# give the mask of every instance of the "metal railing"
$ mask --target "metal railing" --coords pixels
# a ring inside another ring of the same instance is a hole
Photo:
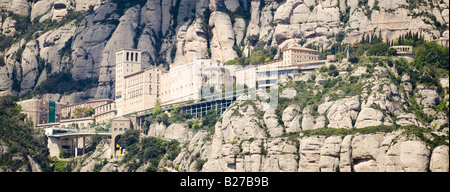
[[[93,131],[77,130],[69,130],[69,131],[57,133],[52,134],[53,136],[60,135],[78,134],[109,134],[112,132],[110,131],[97,131],[91,130]]]

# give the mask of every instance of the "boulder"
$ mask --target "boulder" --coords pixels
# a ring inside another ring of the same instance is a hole
[[[384,116],[382,112],[378,110],[371,108],[363,108],[359,114],[357,120],[356,118],[355,128],[361,128],[365,127],[382,125],[384,122]]]
[[[177,36],[177,46],[175,58],[173,65],[181,64],[190,63],[194,61],[197,57],[204,58],[208,57],[206,33],[202,28],[202,24],[203,20],[201,19],[197,19],[192,23],[186,23],[180,27],[179,32]]]
[[[408,172],[426,172],[428,169],[429,158],[430,152],[426,145],[423,141],[406,141],[401,144],[400,161],[402,165],[403,170],[407,171]]]
[[[219,121],[216,125],[216,133],[221,132],[219,133],[223,140],[223,141],[228,142],[253,138],[265,138],[266,134],[264,130],[260,125],[262,124],[260,119],[255,116],[255,112],[252,105],[247,105],[240,107],[242,101],[237,101],[234,105],[229,107],[222,115],[222,122]]]
[[[239,0],[224,0],[224,4],[226,8],[232,12],[234,12],[237,8],[237,7],[241,6],[239,4]]]
[[[38,56],[39,54],[39,48],[36,42],[37,41],[29,41],[26,45],[24,50],[22,54],[21,66],[22,68],[22,80],[20,86],[21,86],[21,90],[19,94],[23,94],[33,90],[34,89],[37,76],[39,75],[37,70],[38,66],[37,54]]]
[[[270,137],[275,137],[279,136],[283,134],[283,127],[278,123],[278,119],[276,115],[274,110],[267,110],[264,114],[264,115],[263,119],[265,124],[269,131],[269,134],[272,136]]]
[[[352,72],[351,76],[361,76],[361,75],[366,73],[366,67],[359,67],[354,71]]]
[[[7,17],[3,22],[1,29],[2,28],[1,34],[8,36],[13,36],[19,33],[16,29],[15,26],[17,22],[16,20],[15,20],[11,17]]]
[[[71,4],[66,0],[57,0],[53,3],[52,12],[52,20],[57,20],[57,21],[62,19],[63,17],[67,15],[68,11],[66,10],[71,9],[72,9]]]
[[[332,136],[327,138],[326,138],[322,147],[320,150],[320,156],[319,163],[320,171],[323,172],[336,172],[336,171],[339,166],[339,157],[341,146],[342,138],[339,136]]]
[[[293,9],[292,14],[292,15],[290,18],[290,23],[294,24],[297,23],[301,24],[307,22],[309,17],[310,12],[311,14],[309,7],[304,3],[303,3]]]
[[[437,88],[435,87],[428,87],[420,86],[421,85],[417,86],[418,92],[421,97],[419,104],[422,105],[424,105],[425,109],[427,107],[431,107],[436,105],[439,104],[440,100],[440,97],[437,91]]]
[[[394,144],[386,153],[384,161],[384,165],[385,171],[390,172],[425,172],[428,170],[429,158],[430,152],[425,143],[421,141],[405,141],[398,143]]]
[[[302,130],[310,130],[315,128],[314,117],[311,115],[307,114],[302,117]]]
[[[251,17],[249,23],[247,27],[247,33],[245,38],[252,35],[258,35],[260,30],[259,24],[260,12],[260,1],[252,1],[250,2],[251,8],[250,9]],[[244,53],[246,53],[245,51]]]
[[[299,120],[300,116],[301,116],[299,112],[300,108],[298,105],[290,105],[284,110],[282,116],[282,120],[284,123],[286,129],[286,133],[301,131],[300,126]]]
[[[443,145],[436,147],[433,151],[431,155],[430,164],[430,170],[433,172],[449,172],[449,147],[444,145]]]
[[[340,148],[340,152],[339,171],[342,172],[351,172],[352,170],[352,160],[351,156],[352,152],[351,153],[352,148],[351,144],[354,136],[352,135],[346,135],[342,140],[341,146]]]
[[[267,2],[260,12],[259,25],[260,23],[259,37],[260,41],[264,41],[266,42],[273,38],[274,30],[273,17],[278,8],[279,4],[276,2]],[[274,43],[276,42],[271,42]]]
[[[147,133],[147,136],[160,137],[164,137],[166,126],[162,123],[152,123],[149,127],[149,129]]]
[[[293,88],[286,88],[288,89],[284,89],[283,91],[280,95],[280,97],[291,99],[297,95],[297,91]]]
[[[103,5],[104,2],[101,0],[75,0],[75,10],[78,11],[83,11],[92,9],[95,10]]]
[[[12,12],[16,14],[23,15],[29,15],[30,11],[30,5],[27,0],[5,0],[5,2],[0,2],[0,8],[7,10],[7,12]]]
[[[300,156],[298,172],[319,172],[320,168],[319,163],[321,155],[320,156],[321,148],[324,143],[325,137],[323,136],[313,136],[309,137],[303,138],[300,141],[300,147],[299,152]]]
[[[185,141],[189,140],[191,135],[187,128],[186,129],[185,124],[181,124],[175,123],[176,124],[172,124],[168,127],[166,129],[164,133],[164,137],[168,139],[173,139],[181,141]]]
[[[237,45],[240,45],[244,38],[244,34],[246,27],[246,23],[244,19],[242,18],[235,18],[235,20],[233,28],[235,34],[236,42]]]
[[[289,0],[280,5],[275,13],[275,14],[273,18],[274,23],[281,24],[290,24],[289,21],[290,21],[291,13],[295,5],[300,3],[293,0]]]
[[[324,116],[320,116],[316,118],[315,121],[314,129],[323,128],[327,126],[326,123],[326,117]]]
[[[359,101],[358,96],[354,96],[352,97],[351,97],[340,99],[336,101],[332,104],[328,110],[327,117],[329,121],[328,127],[335,128],[348,128],[348,129],[353,127],[352,122],[352,120],[356,120],[359,108]]]
[[[403,126],[409,125],[422,126],[422,123],[420,123],[414,114],[410,113],[404,113],[397,116],[397,119],[395,123],[398,125]]]
[[[224,63],[229,60],[233,59],[237,56],[236,52],[232,48],[234,44],[235,40],[234,33],[230,18],[227,14],[217,11],[216,11],[211,14],[210,18],[209,23],[212,29],[213,37],[211,41],[211,59]]]
[[[352,150],[351,155],[353,167],[356,172],[373,172],[377,171],[377,159],[379,159],[378,154],[378,149],[381,143],[384,139],[384,136],[381,134],[358,135],[358,134],[354,136],[351,142],[351,146]]]

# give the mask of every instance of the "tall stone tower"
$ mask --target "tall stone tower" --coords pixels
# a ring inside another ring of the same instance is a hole
[[[116,52],[116,66],[115,81],[116,79],[115,86],[115,99],[117,112],[117,116],[123,116],[123,108],[127,106],[123,106],[126,92],[125,91],[127,86],[125,80],[124,82],[124,77],[130,74],[137,72],[141,70],[141,51],[133,49],[122,49]]]

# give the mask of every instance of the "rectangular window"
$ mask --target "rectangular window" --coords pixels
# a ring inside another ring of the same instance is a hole
[[[129,52],[127,52],[126,55],[126,61],[129,61]]]

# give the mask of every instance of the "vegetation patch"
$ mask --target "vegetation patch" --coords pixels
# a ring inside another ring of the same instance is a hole
[[[356,128],[349,129],[341,128],[321,128],[317,129],[300,131],[301,137],[307,137],[315,135],[319,135],[327,137],[334,136],[341,136],[343,137],[348,135],[363,134],[384,133],[388,133],[400,130],[403,131],[402,134],[410,138],[412,137],[416,137],[425,142],[431,149],[431,150],[438,146],[443,145],[450,145],[447,141],[450,137],[447,135],[442,135],[440,136],[432,133],[432,129],[420,127],[412,125],[404,126],[393,125],[389,126],[385,125],[378,126],[374,126],[356,129]]]
[[[127,146],[125,147],[127,152],[124,157],[121,163],[128,163],[128,171],[131,172],[135,171],[144,164],[147,163],[149,164],[145,171],[150,172],[154,172],[158,171],[158,165],[161,159],[167,154],[168,160],[174,160],[178,155],[181,149],[179,146],[179,142],[175,140],[169,141],[164,140],[154,137],[146,137],[139,140],[139,130],[128,130],[123,134],[123,138]]]
[[[84,91],[97,86],[98,84],[98,77],[87,78],[85,79],[75,80],[70,72],[61,72],[59,73],[55,73],[51,75],[44,81],[38,86],[35,88],[34,95],[41,95],[47,93],[69,94],[73,92],[79,92]]]
[[[21,109],[21,106],[16,104],[17,103],[9,96],[0,97],[0,144],[5,146],[10,149],[5,153],[0,154],[0,168],[4,170],[14,172],[25,167],[26,172],[31,170],[27,156],[29,156],[35,160],[41,167],[44,172],[53,171],[53,167],[50,165],[49,152],[44,143],[44,138],[36,134],[32,128],[33,125],[31,121],[27,123],[24,122],[25,114],[20,113]]]

